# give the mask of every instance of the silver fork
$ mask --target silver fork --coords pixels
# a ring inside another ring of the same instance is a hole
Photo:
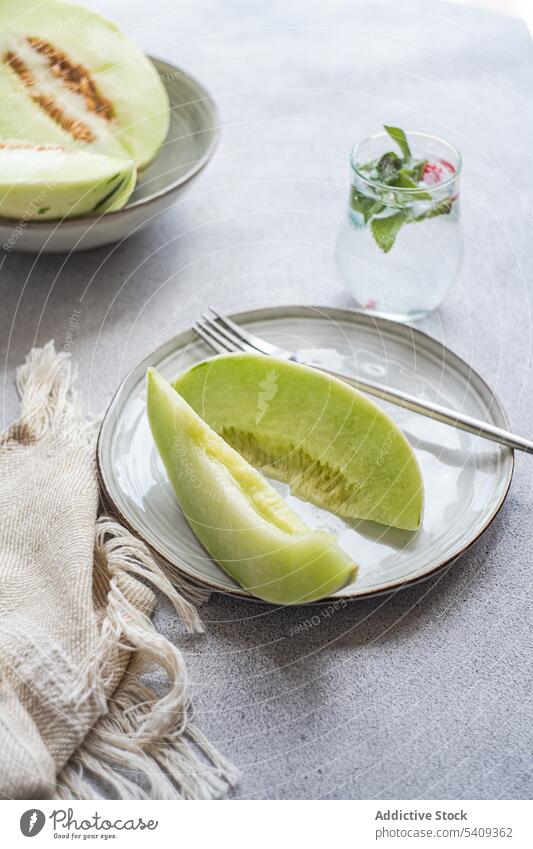
[[[438,421],[481,437],[527,453],[533,453],[533,442],[508,431],[446,407],[363,378],[353,378],[307,362],[296,353],[282,349],[246,331],[227,316],[221,315],[210,307],[211,316],[204,313],[201,320],[192,325],[195,331],[216,353],[224,353],[241,351],[259,353],[304,364],[320,370],[339,379],[363,392]]]

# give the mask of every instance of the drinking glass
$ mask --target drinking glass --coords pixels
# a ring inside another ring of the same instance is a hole
[[[414,321],[426,316],[440,305],[459,272],[463,254],[463,245],[459,214],[459,181],[462,163],[460,154],[454,146],[433,135],[421,132],[406,133],[412,160],[418,163],[414,181],[405,178],[389,180],[379,179],[384,170],[377,167],[383,156],[394,157],[395,144],[389,135],[383,131],[355,145],[351,155],[352,182],[347,215],[340,228],[336,246],[336,260],[339,271],[346,286],[362,307],[378,315],[402,321]]]

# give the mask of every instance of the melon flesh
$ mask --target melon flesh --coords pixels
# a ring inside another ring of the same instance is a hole
[[[266,474],[289,484],[293,493],[344,518],[369,520],[408,530],[416,530],[420,526],[423,508],[423,481],[414,453],[402,432],[380,408],[347,384],[313,368],[261,355],[239,353],[218,356],[197,365],[174,381],[173,386],[208,424],[251,463]]]
[[[169,123],[169,106],[166,91],[154,67],[141,51],[110,22],[90,9],[59,0],[1,0],[0,9],[0,139],[59,145],[133,160],[140,169],[154,158],[167,134]]]
[[[21,220],[43,220],[102,213],[121,208],[127,200],[134,188],[136,179],[135,162],[96,154],[42,146],[18,146],[0,145],[0,216]]]
[[[154,440],[182,510],[201,543],[226,572],[250,593],[266,601],[282,604],[304,603],[325,597],[355,580],[357,568],[348,556],[337,546],[335,538],[329,533],[309,529],[259,473],[207,425],[167,382],[152,368],[147,372],[147,413]]]

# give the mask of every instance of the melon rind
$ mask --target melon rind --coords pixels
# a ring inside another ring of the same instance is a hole
[[[134,188],[136,179],[135,162],[76,150],[64,151],[45,147],[36,150],[30,147],[15,147],[0,147],[0,216],[23,221],[61,219],[74,216],[97,215],[120,208],[125,204]]]

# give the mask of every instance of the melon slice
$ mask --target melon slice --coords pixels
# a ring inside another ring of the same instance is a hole
[[[126,202],[134,188],[136,180],[135,162],[107,156],[46,146],[13,144],[0,144],[0,216],[23,220],[43,220],[102,213],[121,208]]]
[[[339,547],[331,534],[309,529],[265,479],[205,423],[172,387],[152,368],[147,372],[147,412],[153,437],[182,510],[201,543],[226,572],[251,594],[272,603],[289,604],[309,602],[329,595],[355,579],[357,567]]]
[[[288,483],[293,493],[344,518],[372,520],[383,524],[413,531],[420,526],[423,507],[423,483],[418,463],[406,438],[390,418],[373,403],[347,384],[316,369],[258,354],[227,354],[202,362],[174,381],[174,387],[207,423],[250,462],[270,476]]]
[[[167,134],[169,123],[169,106],[166,91],[154,67],[141,51],[110,22],[90,9],[59,0],[1,0],[0,9],[0,139],[13,139],[41,144],[56,144],[134,160],[140,169],[155,157]]]

